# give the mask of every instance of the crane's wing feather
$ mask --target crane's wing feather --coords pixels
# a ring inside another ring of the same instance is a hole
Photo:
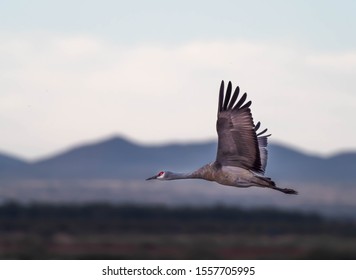
[[[268,137],[272,135],[270,134],[266,135],[267,129],[264,129],[264,130],[260,132],[258,131],[260,127],[260,122],[259,122],[255,125],[255,129],[254,127],[257,137],[260,155],[261,163],[262,174],[264,174],[266,168],[268,155],[267,144],[268,146]]]
[[[235,105],[235,103],[238,98],[239,92],[239,88],[237,87],[231,99],[231,82],[228,86],[227,93],[224,98],[224,82],[222,82],[220,89],[217,126],[218,140],[218,148],[216,161],[222,165],[242,167],[260,173],[264,173],[267,160],[267,136],[263,135],[266,131],[263,131],[257,135],[257,131],[260,126],[259,122],[255,127],[249,106],[251,105],[251,100],[245,103],[247,96],[245,92]]]

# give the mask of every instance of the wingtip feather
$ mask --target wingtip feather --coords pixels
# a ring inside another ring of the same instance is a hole
[[[233,108],[234,104],[236,101],[238,97],[240,89],[238,85],[235,89],[234,93],[232,97],[228,106],[228,108],[229,110]]]
[[[222,110],[224,95],[224,80],[222,80],[221,83],[219,93],[219,98],[218,111],[218,115]]]
[[[228,84],[224,100],[223,109],[223,110],[227,110],[228,105],[230,100],[232,89],[232,84],[230,80],[228,83]]]

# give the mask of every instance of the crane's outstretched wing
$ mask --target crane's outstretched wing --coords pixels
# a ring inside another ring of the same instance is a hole
[[[255,127],[249,106],[251,105],[251,101],[245,102],[247,96],[245,92],[237,102],[239,94],[239,87],[236,88],[231,98],[232,86],[230,81],[228,84],[226,93],[224,98],[224,82],[222,81],[220,89],[219,100],[217,125],[218,141],[218,148],[216,161],[222,165],[240,167],[264,174],[267,158],[267,137],[270,135],[263,135],[267,130],[261,132],[257,132],[260,126],[259,121]]]

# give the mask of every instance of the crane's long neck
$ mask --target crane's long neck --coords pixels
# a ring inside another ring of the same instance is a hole
[[[169,172],[168,177],[167,175],[167,180],[184,179],[203,179],[211,181],[214,181],[214,177],[211,175],[213,175],[215,171],[215,167],[214,169],[213,164],[207,164],[205,165],[193,172],[187,173],[179,173]]]
[[[184,173],[180,173],[170,172],[166,179],[169,180],[186,179],[191,179],[198,178],[195,173],[196,172]]]

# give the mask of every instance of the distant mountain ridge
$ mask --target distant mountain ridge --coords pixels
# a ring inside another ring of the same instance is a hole
[[[114,137],[95,143],[82,145],[39,161],[27,162],[5,155],[0,155],[0,179],[99,179],[143,179],[160,170],[189,171],[214,160],[216,153],[216,142],[211,141],[191,144],[173,144],[150,146],[136,144],[121,137]],[[354,184],[356,177],[356,152],[343,153],[327,158],[309,155],[279,144],[270,143],[269,148],[269,159],[266,173],[273,178],[286,181],[309,182],[339,182],[349,184]]]
[[[27,162],[15,157],[4,154],[0,154],[0,172],[1,172],[5,170],[9,170],[14,169],[28,165],[27,164]]]

